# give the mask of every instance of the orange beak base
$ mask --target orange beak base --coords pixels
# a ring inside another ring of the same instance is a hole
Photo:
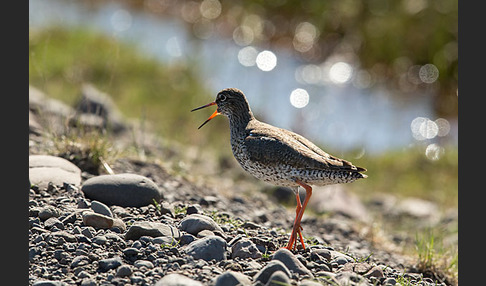
[[[198,127],[198,129],[202,128],[205,124],[215,117],[220,114],[217,110],[207,119],[207,120]],[[192,110],[191,111],[191,112],[194,111],[204,108],[214,105],[216,105],[216,102],[211,102],[211,103],[204,105],[200,107],[196,108]]]

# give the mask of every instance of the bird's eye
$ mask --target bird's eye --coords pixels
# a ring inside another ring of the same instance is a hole
[[[220,101],[225,101],[227,99],[226,95],[222,94],[221,94],[219,98]]]

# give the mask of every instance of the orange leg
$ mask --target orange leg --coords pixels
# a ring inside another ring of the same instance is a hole
[[[294,251],[297,245],[296,240],[297,239],[296,236],[299,235],[299,237],[300,241],[304,248],[305,250],[305,246],[304,244],[302,235],[301,231],[302,227],[299,224],[299,227],[297,229],[297,234],[292,231],[291,236],[289,240],[289,242],[286,248],[288,249],[292,249],[292,244]],[[298,192],[297,191],[296,198],[297,203],[296,212],[296,219],[299,213],[302,208],[302,206]],[[294,219],[294,225],[296,221]]]
[[[296,198],[297,204],[296,213],[296,217],[297,217],[302,208],[302,206],[298,192],[297,191]],[[299,223],[299,225],[297,228],[297,233],[299,236],[300,241],[304,249],[305,249],[305,247],[302,234],[301,232],[302,228]],[[294,246],[294,250],[295,250],[297,246],[297,242],[295,242]],[[294,234],[294,236],[296,240],[296,236]]]
[[[306,191],[306,196],[303,204],[301,206],[300,199],[300,198],[298,194],[296,196],[297,204],[296,213],[296,217],[294,223],[292,232],[288,243],[286,247],[288,250],[292,250],[292,246],[295,244],[294,248],[295,248],[297,243],[296,244],[297,234],[299,237],[301,243],[305,250],[305,247],[304,242],[302,236],[300,223],[304,213],[305,209],[310,198],[312,194],[312,188],[308,185],[296,179],[296,183],[303,187]]]

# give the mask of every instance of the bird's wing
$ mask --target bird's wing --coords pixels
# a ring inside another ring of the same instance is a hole
[[[288,164],[300,169],[330,169],[348,171],[365,171],[365,168],[357,167],[347,161],[333,156],[325,152],[307,139],[300,135],[290,131],[259,122],[259,124],[249,125],[247,129],[247,136],[244,143],[251,160],[264,161],[268,164],[278,164],[284,161]]]

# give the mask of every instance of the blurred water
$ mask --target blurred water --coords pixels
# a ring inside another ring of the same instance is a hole
[[[156,17],[147,13],[128,11],[126,7],[116,3],[103,4],[99,9],[89,9],[77,1],[39,0],[29,0],[29,27],[38,28],[50,25],[61,25],[67,27],[83,26],[106,33],[122,40],[136,43],[142,52],[154,55],[163,62],[171,62],[189,59],[198,63],[198,67],[202,69],[200,74],[214,94],[225,87],[237,87],[245,92],[257,118],[277,126],[290,129],[303,135],[320,145],[329,147],[336,151],[362,150],[358,153],[377,153],[391,149],[404,148],[412,144],[423,143],[412,135],[411,122],[418,117],[437,119],[433,112],[431,95],[403,97],[392,96],[390,91],[378,88],[368,89],[359,88],[347,81],[350,75],[345,64],[338,66],[336,81],[342,79],[345,84],[340,84],[329,81],[325,84],[306,84],[295,74],[303,64],[286,51],[271,51],[277,58],[276,65],[269,71],[263,71],[255,65],[251,66],[243,65],[238,58],[242,46],[238,46],[232,39],[218,38],[215,34],[206,40],[198,39],[189,33],[180,19]],[[296,108],[291,104],[290,95],[297,88],[304,89],[307,93],[303,108]],[[214,98],[201,98],[201,105],[210,101]],[[254,47],[258,53],[264,49]]]

